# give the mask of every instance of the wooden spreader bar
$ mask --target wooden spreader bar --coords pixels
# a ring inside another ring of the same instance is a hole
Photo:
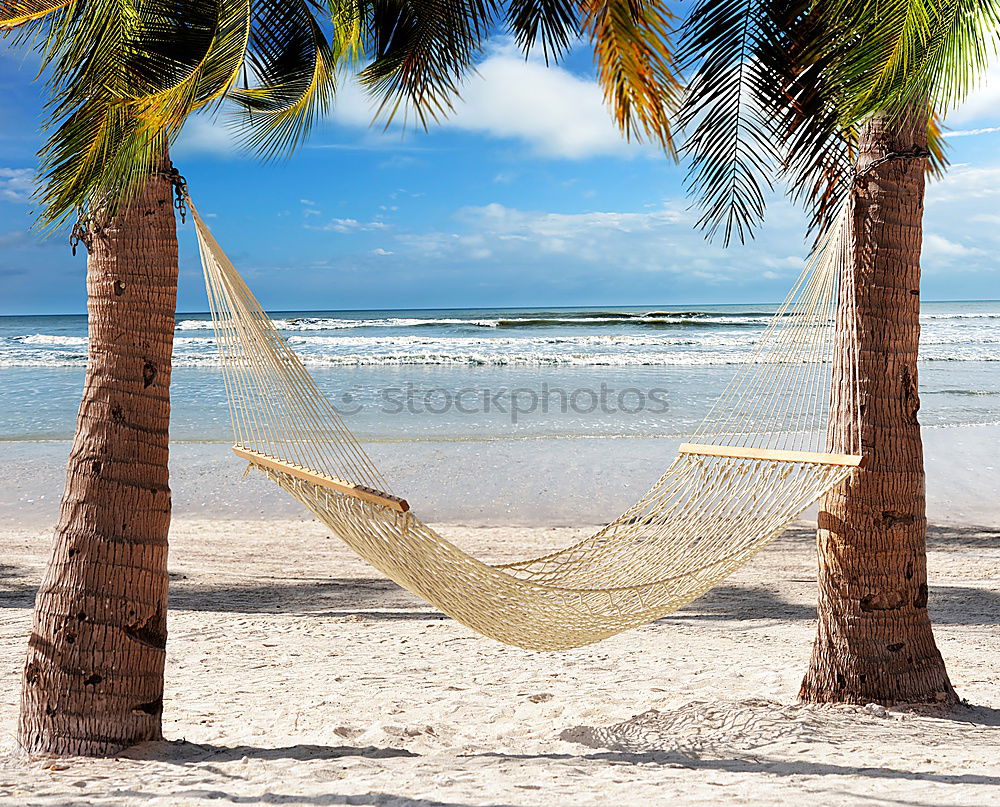
[[[784,462],[807,463],[860,467],[864,465],[864,456],[817,452],[764,449],[749,447],[725,446],[705,444],[683,443],[679,449],[679,453],[707,456],[737,458]]]
[[[256,465],[287,474],[333,491],[402,512],[409,511],[409,504],[405,499],[365,486],[337,479],[326,474],[286,462],[236,445],[232,450],[238,456]]]

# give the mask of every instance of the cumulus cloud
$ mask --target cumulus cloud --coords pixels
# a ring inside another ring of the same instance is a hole
[[[195,115],[187,121],[177,142],[172,149],[174,156],[185,156],[195,154],[206,154],[218,157],[232,157],[240,151],[238,142],[226,122],[213,116],[203,115]]]
[[[694,225],[698,214],[689,210],[687,199],[669,199],[649,209],[564,212],[529,209],[497,202],[457,208],[443,224],[429,229],[393,228],[380,236],[381,245],[365,244],[363,252],[339,258],[345,267],[375,267],[398,288],[421,294],[427,279],[474,300],[490,299],[499,304],[537,304],[537,300],[561,300],[566,304],[593,304],[597,301],[703,301],[707,299],[769,303],[782,298],[802,268],[809,246],[803,213],[776,194],[768,199],[768,222],[751,244],[726,247],[706,241]],[[924,288],[926,299],[990,295],[996,284],[994,255],[1000,252],[1000,230],[990,197],[1000,195],[1000,166],[960,166],[943,181],[929,186],[923,264],[927,279]],[[348,232],[360,231],[362,222],[343,224]],[[334,220],[334,230],[346,220]]]
[[[501,48],[488,57],[479,67],[477,76],[468,81],[462,92],[463,98],[447,126],[496,138],[509,138],[521,141],[541,156],[576,159],[607,155],[635,155],[641,148],[627,143],[616,128],[604,103],[600,88],[594,80],[582,78],[560,67],[547,66],[537,61],[527,60],[509,48]]]
[[[577,159],[608,155],[627,156],[638,154],[646,147],[627,143],[618,132],[603,101],[601,90],[595,80],[582,78],[561,67],[547,66],[535,59],[526,59],[509,44],[498,43],[463,86],[454,111],[439,125],[444,129],[459,130],[497,139],[511,139],[522,143],[539,156],[556,158]],[[339,91],[332,118],[340,124],[369,127],[375,114],[375,106],[354,82],[345,82]]]
[[[454,111],[433,128],[471,133],[492,139],[518,141],[536,156],[574,160],[602,156],[628,157],[653,152],[652,147],[627,143],[617,129],[605,105],[600,88],[592,78],[583,78],[560,66],[547,66],[536,58],[527,59],[509,43],[498,42],[463,85]],[[359,131],[361,138],[357,143],[310,143],[310,147],[349,150],[385,150],[395,152],[395,162],[414,159],[398,153],[422,149],[412,141],[418,137],[402,115],[387,132],[372,128],[378,107],[353,80],[344,80],[339,87],[330,120]],[[174,151],[179,154],[204,153],[230,157],[240,149],[225,119],[204,115],[190,119]]]
[[[957,164],[951,167],[943,178],[930,184],[927,190],[927,204],[937,206],[958,202],[966,202],[973,199],[981,199],[1000,195],[1000,165],[979,165]]]
[[[940,275],[956,281],[962,273],[996,273],[995,256],[1000,249],[1000,217],[995,212],[1000,202],[1000,165],[976,165],[960,164],[952,167],[943,179],[928,185],[924,225],[923,268],[929,276]],[[995,291],[984,288],[974,293],[993,297]],[[943,296],[955,296],[951,288],[944,289],[936,294]]]
[[[0,167],[0,200],[18,203],[27,202],[34,190],[34,170],[25,168],[10,168]]]
[[[924,256],[936,257],[947,256],[966,256],[983,254],[983,250],[963,244],[934,233],[928,233],[924,235],[923,252]]]
[[[599,255],[608,241],[639,233],[667,238],[677,229],[674,225],[691,226],[690,217],[676,206],[668,205],[659,210],[644,212],[590,212],[570,214],[524,211],[493,203],[480,207],[467,207],[458,211],[456,218],[481,237],[488,237],[499,242],[528,242],[542,252],[553,254]]]

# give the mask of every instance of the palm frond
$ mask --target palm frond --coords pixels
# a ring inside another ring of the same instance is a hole
[[[42,150],[42,166],[45,182],[38,196],[44,207],[41,220],[43,225],[54,227],[87,209],[103,217],[113,215],[121,203],[135,195],[152,172],[161,169],[168,141],[163,133],[145,131],[125,104],[114,105],[96,101],[83,105],[66,119],[55,131]]]
[[[43,18],[72,4],[76,0],[0,0],[0,30],[16,28]]]
[[[683,151],[690,157],[688,187],[703,211],[698,223],[712,238],[720,232],[726,245],[735,234],[742,243],[763,220],[766,206],[765,194],[772,188],[772,179],[780,161],[771,103],[774,75],[759,55],[766,41],[764,19],[758,0],[702,0],[685,24],[679,50],[692,74],[678,119],[687,132]]]
[[[249,26],[248,0],[225,0],[207,4],[199,0],[143,2],[143,14],[103,26],[89,17],[69,36],[51,35],[58,44],[46,54],[53,62],[64,63],[70,52],[82,54],[72,70],[57,71],[49,127],[54,131],[40,153],[46,185],[40,196],[43,205],[42,224],[55,225],[88,206],[99,208],[103,215],[111,215],[138,192],[149,173],[161,169],[164,152],[190,113],[218,99],[232,84],[243,58]],[[83,28],[95,34],[88,51],[78,32]]]
[[[245,110],[240,117],[240,128],[247,145],[268,157],[293,148],[305,137],[316,117],[329,109],[335,87],[335,70],[337,59],[309,6],[301,0],[267,0],[257,4],[246,60],[257,81],[257,87],[231,90],[229,96]]]
[[[664,2],[636,0],[586,0],[583,11],[583,27],[592,42],[599,82],[618,125],[627,138],[647,138],[663,147],[671,156],[675,155],[671,118],[679,100],[681,82],[673,60],[674,17]]]
[[[763,56],[777,76],[771,86],[784,88],[785,98],[775,95],[771,100],[782,136],[785,158],[784,173],[789,182],[791,196],[809,210],[811,230],[819,233],[826,228],[853,184],[858,127],[867,116],[880,113],[901,117],[922,106],[928,107],[927,117],[928,175],[941,177],[947,165],[946,142],[941,135],[941,104],[956,103],[958,85],[929,79],[928,65],[945,51],[933,49],[954,38],[964,16],[961,3],[939,3],[931,10],[924,4],[903,0],[892,3],[847,5],[841,0],[824,5],[799,0],[795,3],[775,2],[775,28],[784,32]],[[973,74],[985,66],[984,55],[989,48],[989,37],[980,39],[978,33],[972,34],[978,54],[966,68]],[[871,28],[879,32],[873,39]],[[977,9],[986,13],[983,3]]]
[[[402,110],[413,115],[424,127],[452,111],[463,79],[472,69],[475,59],[482,51],[498,11],[495,0],[374,0],[366,3],[359,16],[366,50],[373,60],[360,74],[361,83],[378,102],[377,116],[383,118],[387,125]]]
[[[928,118],[927,135],[928,150],[930,154],[927,167],[927,173],[933,179],[942,179],[949,165],[948,152],[948,143],[944,136],[943,115],[936,109],[932,108]]]
[[[761,101],[771,117],[776,151],[781,155],[780,177],[787,182],[789,196],[804,207],[810,216],[809,228],[817,234],[825,231],[840,208],[853,180],[855,127],[841,119],[838,106],[840,88],[836,74],[829,69],[837,37],[830,31],[827,18],[812,12],[813,0],[764,0],[761,4],[761,32],[755,56],[770,79],[760,86],[765,94]]]
[[[85,0],[48,19],[38,47],[51,79],[54,115],[64,114],[86,99],[101,97],[107,100],[131,100],[166,91],[188,77],[201,62],[215,35],[221,10],[221,0]]]
[[[359,0],[326,0],[326,6],[332,26],[331,50],[337,54],[338,61],[342,64],[360,68],[365,56],[365,22],[368,13],[364,3]]]
[[[579,3],[574,0],[509,0],[506,4],[506,23],[517,44],[526,55],[540,43],[546,63],[557,60],[564,54],[578,33],[580,25]]]
[[[692,155],[690,188],[705,211],[700,221],[711,237],[721,230],[727,243],[733,232],[741,238],[763,219],[765,192],[773,175],[786,179],[789,195],[809,212],[811,230],[822,232],[853,185],[858,127],[870,114],[908,115],[922,107],[937,111],[957,101],[984,64],[992,45],[985,29],[995,25],[997,3],[970,3],[965,0],[877,0],[826,0],[703,0],[687,23],[681,51],[694,73],[680,119],[691,131],[684,148]],[[929,172],[935,176],[947,163],[937,112],[928,112]]]
[[[252,7],[250,0],[218,0],[214,22],[208,46],[194,64],[186,60],[180,65],[188,73],[183,79],[162,90],[147,93],[137,100],[135,105],[146,126],[165,129],[175,134],[190,114],[222,99],[237,80],[244,61],[250,36]],[[167,37],[160,41],[169,46],[177,38],[177,31],[165,25]]]
[[[973,87],[996,51],[1000,26],[1000,2],[992,0],[827,0],[820,11],[847,32],[856,47],[844,48],[836,69],[843,83],[841,104],[844,116],[856,120],[879,111],[900,114],[928,102],[943,113],[958,104]]]

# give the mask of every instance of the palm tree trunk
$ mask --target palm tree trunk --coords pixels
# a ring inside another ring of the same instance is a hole
[[[799,697],[819,702],[953,702],[957,700],[933,636],[927,609],[925,482],[918,411],[917,356],[919,336],[919,282],[926,158],[926,116],[913,114],[905,121],[877,118],[866,124],[859,137],[859,177],[853,193],[854,257],[854,302],[857,314],[857,335],[839,328],[835,378],[848,380],[853,373],[845,364],[856,359],[860,388],[860,441],[868,464],[825,498],[819,514],[819,624],[810,664]],[[856,438],[857,410],[853,395],[834,396],[831,413],[833,450],[849,450],[847,443]],[[857,338],[856,351],[846,340]]]
[[[89,344],[87,372],[51,559],[36,601],[22,690],[19,742],[29,752],[71,755],[109,755],[140,741],[160,739],[167,612],[167,538],[171,506],[168,478],[169,387],[177,285],[178,257],[171,181],[164,175],[152,176],[140,198],[109,222],[89,226],[87,275]]]

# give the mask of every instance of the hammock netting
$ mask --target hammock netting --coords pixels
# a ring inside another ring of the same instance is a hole
[[[860,462],[857,421],[854,297],[850,279],[852,241],[847,210],[814,249],[798,281],[699,429],[659,480],[639,501],[588,539],[549,555],[493,566],[470,556],[421,521],[394,491],[269,318],[192,207],[235,434],[235,451],[294,497],[377,570],[463,624],[493,639],[528,649],[555,650],[582,646],[657,619],[698,598],[756,553],[821,496],[844,480]],[[851,413],[856,421],[830,426],[831,407]]]

